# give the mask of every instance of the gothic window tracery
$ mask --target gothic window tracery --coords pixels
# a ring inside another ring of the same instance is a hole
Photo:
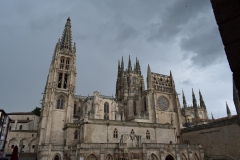
[[[64,64],[65,60],[64,57],[61,57],[60,62],[60,69],[63,69],[64,68]]]
[[[106,102],[104,104],[104,118],[105,120],[109,120],[109,104],[110,103]]]
[[[147,129],[146,135],[146,139],[150,139],[150,133]]]
[[[59,155],[55,155],[54,160],[60,160],[60,156]]]
[[[113,138],[118,138],[118,132],[116,128],[115,127],[113,134]]]
[[[59,73],[58,84],[58,88],[61,88],[62,86],[62,80],[63,74],[61,73]]]
[[[57,101],[57,107],[55,108],[59,109],[63,109],[64,107],[64,100],[63,96],[60,96]]]
[[[69,70],[70,60],[71,59],[66,59],[66,63],[65,68],[67,70]]]
[[[69,74],[65,74],[64,78],[64,82],[63,87],[65,90],[67,87],[68,75]]]
[[[168,99],[164,96],[160,96],[157,100],[157,104],[159,108],[163,111],[166,111],[169,107],[169,103]]]

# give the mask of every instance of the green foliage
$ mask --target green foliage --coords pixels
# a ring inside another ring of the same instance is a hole
[[[35,115],[40,116],[41,112],[41,108],[37,107],[32,111]]]

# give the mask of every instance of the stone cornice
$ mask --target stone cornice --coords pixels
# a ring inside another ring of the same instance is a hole
[[[150,128],[148,127],[156,128],[174,129],[176,128],[170,124],[162,124],[154,123],[138,122],[127,122],[117,121],[113,121],[109,120],[109,121],[98,119],[89,119],[89,121],[85,122],[82,121],[78,123],[69,123],[65,125],[63,129],[72,128],[78,128],[82,125],[87,124],[106,125],[121,126],[126,126],[139,127],[143,127]]]

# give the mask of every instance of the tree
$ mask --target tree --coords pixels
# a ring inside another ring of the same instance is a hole
[[[32,111],[35,115],[40,116],[41,112],[41,108],[37,107]]]

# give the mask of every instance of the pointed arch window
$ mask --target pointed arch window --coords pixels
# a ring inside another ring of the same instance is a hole
[[[113,134],[113,138],[118,138],[118,131],[115,127]]]
[[[22,130],[22,125],[20,125],[19,128],[19,130]]]
[[[132,129],[130,133],[133,134],[135,134],[134,130]]]
[[[146,135],[146,139],[150,139],[150,133],[147,129]]]
[[[57,107],[55,108],[59,109],[63,109],[64,107],[64,97],[62,96],[60,96],[57,101]]]
[[[60,69],[63,69],[64,68],[64,64],[65,60],[64,57],[61,57],[60,62]]]
[[[71,59],[66,59],[66,63],[65,68],[67,70],[69,70],[70,60]]]
[[[104,118],[105,120],[109,120],[109,104],[110,103],[106,102],[104,104]]]
[[[62,83],[63,75],[62,73],[59,73],[58,82],[58,88],[61,88],[62,87]]]
[[[76,103],[74,103],[74,113],[72,114],[76,115]]]
[[[64,79],[63,88],[66,89],[67,87],[68,75],[69,74],[65,74]]]
[[[74,139],[78,139],[78,132],[79,131],[75,130],[74,137]]]
[[[55,155],[54,160],[60,160],[60,156],[59,155]]]

